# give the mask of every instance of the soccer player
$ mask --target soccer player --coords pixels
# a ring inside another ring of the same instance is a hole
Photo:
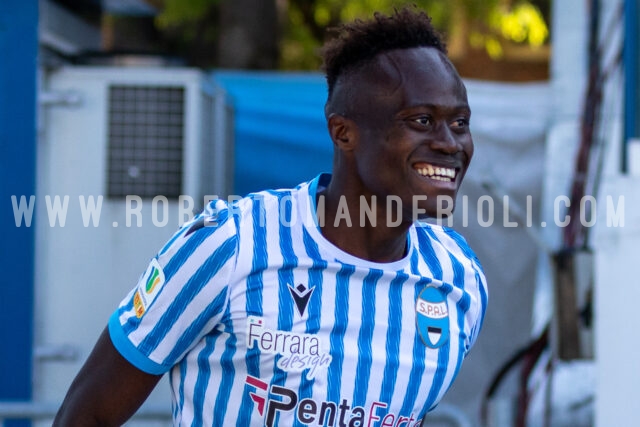
[[[231,204],[216,200],[191,222],[184,225],[155,256],[137,284],[113,314],[89,358],[70,388],[54,424],[60,426],[119,425],[135,413],[164,373],[170,375],[174,425],[209,426],[417,426],[448,390],[480,331],[487,302],[487,289],[481,265],[462,237],[453,230],[419,220],[438,216],[446,198],[452,204],[474,152],[469,125],[470,113],[465,86],[446,55],[445,46],[425,13],[408,7],[387,16],[377,13],[373,19],[342,25],[338,36],[325,46],[323,59],[329,89],[325,112],[335,154],[332,174],[323,174],[294,188],[255,193]]]

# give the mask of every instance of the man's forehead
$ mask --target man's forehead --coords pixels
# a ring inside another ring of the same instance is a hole
[[[375,58],[368,67],[362,69],[359,77],[350,82],[363,92],[378,98],[389,98],[399,96],[404,99],[411,93],[418,96],[418,93],[434,95],[438,93],[466,99],[466,90],[463,83],[454,67],[443,52],[431,47],[420,47],[407,49],[398,49],[382,53]]]
[[[375,59],[380,66],[385,69],[392,67],[399,71],[411,71],[417,67],[422,68],[424,67],[431,68],[443,66],[448,60],[445,54],[436,48],[430,47],[413,47],[415,48],[396,49],[380,53]]]
[[[446,79],[460,80],[457,72],[446,56],[437,49],[429,47],[420,47],[407,49],[398,49],[381,53],[365,65],[358,68],[345,79],[344,83],[350,86],[356,86],[363,90],[376,90],[380,95],[384,93],[391,94],[408,83],[427,83]]]
[[[438,102],[445,102],[449,104],[466,104],[466,90],[463,83],[454,67],[443,52],[433,47],[415,47],[417,48],[397,49],[381,53],[368,62],[345,74],[338,80],[334,94],[335,106],[342,105],[343,113],[350,115],[362,115],[376,117],[382,114],[386,116],[412,105],[434,102],[433,96],[438,96]]]
[[[379,81],[386,83],[392,90],[400,88],[404,84],[411,80],[420,80],[431,81],[440,79],[445,76],[458,78],[457,72],[444,53],[435,48],[429,47],[419,47],[407,49],[398,49],[382,53],[375,58],[370,71],[372,75],[377,75]]]

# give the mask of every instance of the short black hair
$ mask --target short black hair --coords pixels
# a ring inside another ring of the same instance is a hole
[[[340,75],[365,63],[381,53],[392,50],[419,47],[433,47],[446,54],[446,45],[440,33],[434,28],[428,15],[414,6],[395,9],[393,15],[385,15],[379,12],[374,13],[373,19],[364,21],[359,19],[330,29],[338,35],[327,42],[322,51],[324,61],[323,66],[327,79],[329,98]]]

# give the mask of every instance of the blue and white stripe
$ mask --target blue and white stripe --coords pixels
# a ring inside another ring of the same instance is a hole
[[[299,401],[312,398],[318,408],[331,401],[337,408],[345,402],[351,409],[361,407],[352,416],[405,416],[415,423],[440,401],[458,372],[481,327],[487,302],[487,290],[482,268],[463,238],[450,229],[427,225],[411,229],[407,257],[393,263],[381,264],[358,259],[334,246],[323,237],[314,219],[313,195],[326,176],[294,189],[255,193],[229,206],[219,200],[191,223],[186,225],[163,247],[156,258],[165,275],[165,284],[141,318],[136,317],[132,290],[111,318],[109,327],[114,344],[129,361],[142,370],[157,374],[170,371],[175,425],[211,426],[228,425],[246,426],[265,425],[270,386],[280,386],[294,392]],[[315,336],[320,342],[320,353],[330,353],[332,362],[309,379],[308,370],[282,369],[278,365],[288,355],[262,351],[248,339],[248,315],[261,319],[264,330],[293,332],[302,336]],[[438,286],[447,296],[451,337],[442,347],[426,348],[416,328],[416,299],[425,286]],[[305,311],[301,316],[288,288],[301,284],[313,290]],[[273,425],[303,426],[294,410],[278,412]],[[314,414],[314,425],[338,425],[338,415],[327,412],[322,424],[320,413]],[[215,213],[216,225],[191,229],[198,219]],[[262,381],[265,389],[247,383],[247,375]],[[258,402],[261,396],[265,401],[261,415]]]

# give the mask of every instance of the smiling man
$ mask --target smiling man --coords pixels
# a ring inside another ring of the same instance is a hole
[[[470,112],[464,84],[445,55],[443,44],[431,34],[425,34],[426,42],[434,45],[393,48],[398,39],[380,39],[358,47],[355,26],[353,40],[339,39],[326,48],[326,66],[330,97],[325,108],[330,133],[335,145],[333,178],[325,191],[329,215],[323,233],[329,239],[342,237],[344,241],[337,246],[350,245],[352,253],[369,259],[382,261],[396,259],[405,252],[406,232],[417,218],[442,216],[445,205],[451,208],[473,153],[473,143],[469,127]],[[330,215],[338,211],[337,197],[344,197],[350,203],[349,212],[360,212],[373,204],[376,208],[376,222],[370,224],[375,230],[365,226],[345,233],[330,226],[336,222]],[[402,225],[386,229],[382,225],[395,224],[390,197],[397,197],[402,214]],[[353,63],[350,55],[359,47],[373,56]],[[386,242],[366,241],[377,236],[390,240]],[[406,43],[417,43],[408,32]],[[389,253],[373,254],[378,248]],[[355,233],[362,234],[360,239],[353,239]],[[349,42],[354,45],[347,49]]]
[[[463,238],[451,229],[416,221],[438,215],[445,197],[452,205],[473,153],[466,91],[427,15],[414,9],[403,9],[388,17],[377,13],[371,21],[357,21],[339,28],[339,35],[323,50],[329,93],[325,111],[335,154],[332,174],[323,174],[296,188],[254,193],[231,205],[217,200],[192,222],[184,225],[153,259],[137,285],[121,303],[69,391],[55,421],[58,426],[120,425],[135,412],[165,372],[169,374],[172,389],[174,425],[202,426],[417,426],[448,390],[479,333],[487,304],[487,290],[482,268]]]

